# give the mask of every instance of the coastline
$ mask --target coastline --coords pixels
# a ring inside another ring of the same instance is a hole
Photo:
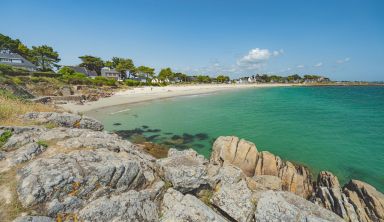
[[[161,87],[151,87],[147,86],[143,87],[138,87],[121,91],[116,93],[110,97],[102,98],[96,101],[88,102],[82,105],[71,103],[64,104],[58,105],[66,110],[70,111],[74,113],[84,113],[108,107],[122,105],[126,105],[150,101],[158,99],[164,99],[176,97],[206,94],[229,90],[256,88],[293,86],[298,84],[246,84],[242,85],[236,84],[203,84],[199,85],[173,85]]]

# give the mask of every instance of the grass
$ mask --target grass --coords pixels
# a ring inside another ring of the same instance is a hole
[[[48,146],[47,142],[41,140],[37,141],[37,143],[38,145],[44,147],[45,148],[49,147]]]
[[[21,214],[21,213],[26,211],[26,210],[22,205],[18,199],[17,190],[16,173],[17,169],[13,169],[1,174],[0,175],[0,187],[4,188],[8,188],[11,195],[11,199],[9,204],[4,201],[0,201],[0,216],[2,221],[11,221]]]
[[[7,131],[3,132],[0,136],[0,147],[2,147],[2,144],[3,146],[12,135],[12,132],[10,131]]]
[[[23,114],[30,112],[48,112],[55,111],[55,108],[47,105],[36,103],[30,102],[16,97],[10,93],[4,90],[0,90],[0,125],[25,125],[18,117]]]
[[[203,202],[208,206],[211,206],[212,205],[211,201],[212,195],[213,197],[213,192],[212,190],[204,189],[200,191],[199,191],[197,195],[199,199]]]

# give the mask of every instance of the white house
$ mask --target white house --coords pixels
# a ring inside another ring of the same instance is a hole
[[[114,69],[112,69],[108,67],[105,67],[101,69],[101,76],[109,78],[113,78],[117,80],[118,81],[122,81],[123,79],[120,72],[119,72]]]
[[[23,57],[16,53],[14,53],[0,52],[0,64],[2,64],[9,65],[14,67],[21,68],[25,69],[29,71],[36,71],[37,69],[37,67],[33,64],[27,60]]]

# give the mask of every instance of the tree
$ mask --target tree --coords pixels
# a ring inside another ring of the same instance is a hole
[[[104,66],[104,63],[102,59],[101,58],[88,55],[84,55],[86,56],[82,56],[78,57],[82,60],[82,62],[79,66],[87,68],[89,70],[96,71],[100,76],[101,72],[101,70]]]
[[[0,51],[4,51],[12,53],[16,53],[31,61],[33,60],[32,58],[31,51],[28,47],[23,44],[20,40],[16,39],[15,40],[7,36],[0,34]]]
[[[217,82],[221,83],[228,82],[230,79],[228,76],[220,75],[216,77]]]
[[[211,82],[211,78],[209,76],[205,75],[198,75],[196,79],[198,83],[209,83]]]
[[[131,59],[127,59],[119,58],[114,57],[112,62],[118,62],[115,67],[116,71],[120,72],[121,76],[124,78],[128,77],[126,75],[127,71],[128,72],[130,78],[131,73],[134,73],[135,71],[135,67],[132,60]]]
[[[73,69],[67,66],[65,66],[61,68],[58,72],[59,74],[66,75],[73,75],[75,72]]]
[[[19,44],[21,44],[21,41],[17,39],[15,40],[9,37],[2,34],[0,34],[0,51],[6,51],[14,53],[19,53],[18,48]]]
[[[155,69],[153,68],[152,68],[145,66],[140,66],[138,67],[137,67],[136,71],[139,75],[143,76],[148,79],[150,78],[152,79],[154,77],[155,73],[154,74]]]
[[[160,78],[158,79],[165,80],[167,79],[170,80],[172,79],[174,75],[171,69],[172,68],[164,68],[166,69],[162,69],[159,73],[158,77]]]
[[[187,82],[188,78],[189,77],[185,74],[181,73],[174,73],[174,77],[179,79],[184,82]]]
[[[41,45],[43,46],[33,46],[31,51],[31,55],[32,55],[34,59],[32,62],[33,62],[38,66],[41,71],[51,71],[55,68],[59,68],[61,66],[57,64],[60,60],[58,52],[54,51],[52,47],[45,45]]]

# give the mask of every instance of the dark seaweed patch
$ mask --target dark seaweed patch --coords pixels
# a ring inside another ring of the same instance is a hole
[[[170,138],[173,140],[177,140],[183,138],[179,135],[174,135]]]
[[[160,136],[161,135],[155,134],[157,135],[154,135],[146,137],[148,141],[152,141],[156,139],[156,138]]]
[[[193,147],[196,148],[200,148],[198,149],[204,148],[204,145],[202,144],[194,144]]]
[[[161,132],[161,130],[159,129],[147,129],[146,132],[157,133],[157,132]]]
[[[183,142],[184,144],[191,143],[194,141],[194,136],[190,134],[186,133],[185,132],[182,136],[184,142]]]
[[[200,140],[204,140],[208,139],[208,134],[204,133],[199,133],[195,135],[196,139]]]

